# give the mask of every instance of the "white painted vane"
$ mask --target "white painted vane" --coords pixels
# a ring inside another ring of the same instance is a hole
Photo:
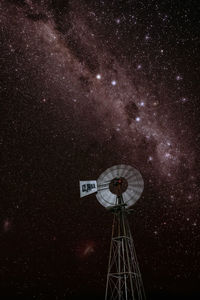
[[[89,180],[91,181],[80,181],[80,195],[81,199],[83,197],[91,194],[97,192],[97,181],[93,180]]]

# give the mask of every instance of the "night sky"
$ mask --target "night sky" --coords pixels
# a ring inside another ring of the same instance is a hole
[[[70,299],[103,299],[105,288],[112,220],[112,214],[99,204],[94,194],[80,200],[79,189],[79,180],[97,179],[103,171],[116,164],[128,164],[138,169],[142,174],[145,186],[142,196],[133,207],[129,220],[146,292],[147,299],[200,299],[200,206],[199,202],[200,107],[199,99],[200,89],[200,1],[162,0],[114,0],[101,1],[93,0],[42,0],[34,1],[0,0],[0,150],[1,154],[0,175],[1,184],[0,205],[0,298],[5,299]]]

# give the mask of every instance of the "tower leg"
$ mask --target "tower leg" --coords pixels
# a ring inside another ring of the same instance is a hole
[[[133,241],[128,222],[127,217],[127,212],[124,205],[118,205],[113,209],[114,215],[112,229],[112,233],[109,258],[107,278],[106,287],[105,300],[145,300],[145,294],[141,275],[137,259]],[[122,203],[122,197],[119,202]]]

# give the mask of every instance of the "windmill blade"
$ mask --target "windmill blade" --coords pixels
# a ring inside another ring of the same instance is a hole
[[[123,196],[123,200],[127,207],[132,206],[140,197],[143,191],[144,187],[144,182],[142,177],[139,171],[132,167],[128,165],[115,165],[105,171],[101,174],[97,180],[97,184],[98,188],[96,196],[101,205],[105,207],[111,207],[116,205],[116,194],[111,190],[113,180],[120,179],[125,182],[125,186],[122,194]]]

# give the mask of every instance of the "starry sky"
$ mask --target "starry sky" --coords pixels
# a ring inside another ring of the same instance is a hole
[[[103,299],[104,294],[111,232],[112,215],[99,204],[94,194],[80,200],[79,191],[79,180],[97,179],[103,171],[115,164],[127,164],[137,168],[143,176],[145,187],[142,196],[134,206],[129,220],[146,292],[148,299],[181,299],[200,299],[200,230],[199,192],[200,106],[199,102],[200,86],[200,55],[199,51],[200,7],[199,1],[161,0],[111,0],[107,1],[95,0],[36,0],[0,0],[0,138],[1,160],[0,170],[1,186],[0,215],[0,234],[1,246],[0,255],[1,295],[6,299],[79,299],[84,296],[88,299]]]

